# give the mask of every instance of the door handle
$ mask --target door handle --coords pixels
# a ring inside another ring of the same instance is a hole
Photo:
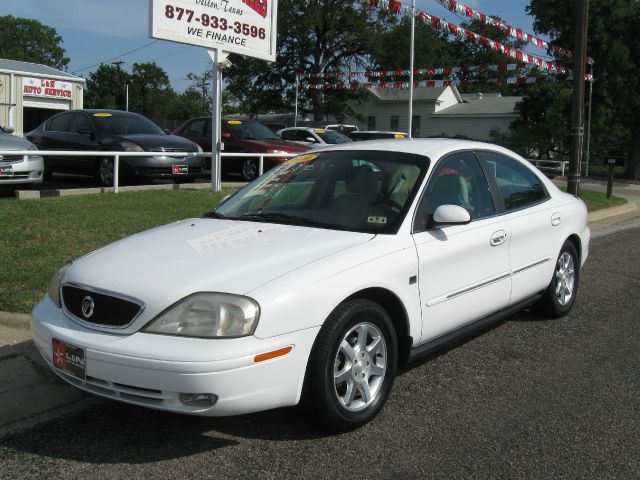
[[[561,217],[560,213],[557,212],[553,214],[551,218],[551,222],[552,226],[556,226],[560,225],[561,221]]]
[[[494,232],[492,236],[491,235],[490,244],[492,246],[498,246],[502,244],[506,241],[508,236],[506,231],[504,230],[499,230],[501,231]]]

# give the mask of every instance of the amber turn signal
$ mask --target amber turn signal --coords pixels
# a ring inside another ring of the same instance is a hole
[[[254,363],[258,363],[275,358],[286,355],[293,349],[293,346],[290,346],[255,356]]]

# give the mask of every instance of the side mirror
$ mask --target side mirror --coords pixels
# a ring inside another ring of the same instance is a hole
[[[437,226],[450,225],[464,225],[470,223],[471,219],[469,212],[464,208],[457,205],[446,204],[438,207],[435,211],[433,217],[434,224]]]
[[[165,134],[168,135],[172,135],[172,133],[169,129],[165,128],[163,129],[162,129]]]
[[[313,143],[317,143],[316,142],[315,138],[310,136],[311,137],[307,137],[306,136],[305,141]]]

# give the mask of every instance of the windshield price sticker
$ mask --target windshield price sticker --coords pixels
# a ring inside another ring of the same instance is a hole
[[[275,44],[277,0],[150,0],[151,37],[161,39],[201,46],[211,49],[219,48],[226,52],[237,53],[267,60],[275,61]]]

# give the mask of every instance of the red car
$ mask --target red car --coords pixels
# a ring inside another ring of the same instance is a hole
[[[301,153],[309,150],[309,148],[294,142],[284,140],[258,121],[252,119],[234,118],[222,118],[222,139],[224,143],[224,153],[231,153],[243,152],[252,153]],[[188,139],[198,144],[205,151],[210,152],[212,143],[211,134],[211,117],[197,117],[189,120],[175,130],[174,134]],[[258,176],[258,157],[241,158],[222,158],[222,173],[240,173],[245,180],[252,180]],[[266,157],[264,161],[264,171],[269,169],[286,161],[288,157]]]

